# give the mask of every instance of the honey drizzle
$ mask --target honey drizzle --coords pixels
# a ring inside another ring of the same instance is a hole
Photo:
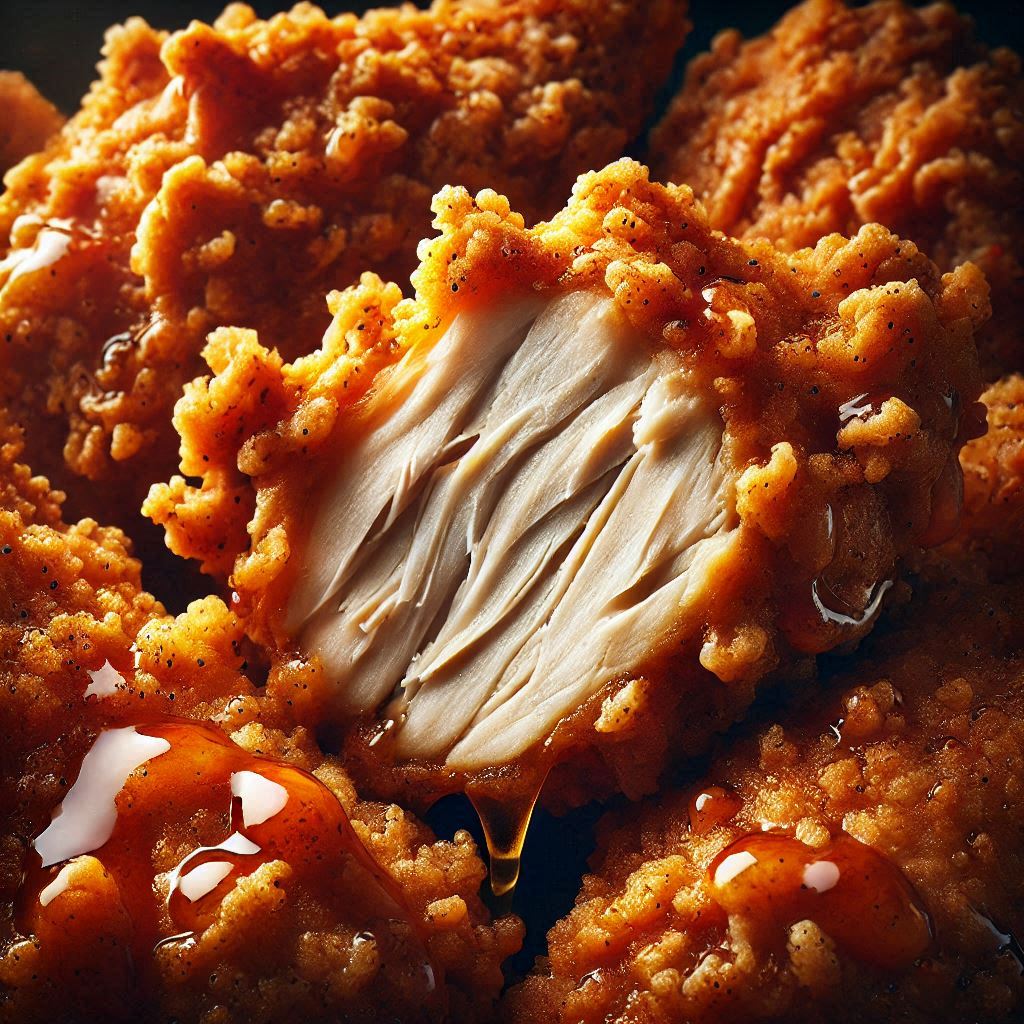
[[[742,808],[742,800],[732,789],[726,786],[714,785],[702,788],[690,801],[688,811],[690,831],[697,835],[705,835],[718,826],[732,821]]]
[[[491,890],[496,898],[511,900],[520,875],[522,852],[535,806],[547,776],[546,768],[514,781],[508,779],[476,780],[466,784],[466,792],[479,818],[488,850],[490,870],[489,874]]]

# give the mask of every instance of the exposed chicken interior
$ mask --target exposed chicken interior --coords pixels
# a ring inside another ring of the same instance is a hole
[[[742,243],[713,232],[690,189],[656,186],[637,163],[624,160],[580,179],[565,210],[532,228],[496,193],[445,189],[434,200],[438,235],[421,243],[412,300],[371,274],[327,301],[335,318],[319,350],[291,363],[246,330],[215,332],[205,353],[214,376],[192,383],[176,410],[184,475],[152,490],[145,511],[166,528],[170,548],[229,576],[248,634],[277,660],[266,691],[293,720],[337,731],[351,762],[376,792],[398,792],[406,769],[430,774],[429,795],[459,787],[476,770],[595,763],[573,753],[594,746],[620,791],[648,792],[671,752],[693,752],[749,705],[759,680],[778,668],[865,635],[894,586],[905,552],[942,540],[958,516],[958,449],[970,434],[978,381],[972,331],[987,313],[983,281],[970,265],[942,278],[916,248],[875,225],[786,257],[766,243]],[[585,778],[554,785],[576,802],[609,783],[584,766]]]
[[[702,623],[715,562],[730,546],[736,526],[728,471],[722,460],[722,422],[715,408],[692,389],[678,353],[654,347],[619,314],[611,297],[584,290],[549,300],[528,296],[462,313],[438,341],[414,346],[393,370],[382,373],[363,406],[337,438],[337,460],[313,516],[302,573],[288,604],[286,626],[337,682],[339,702],[348,713],[373,712],[398,690],[392,713],[401,756],[439,760],[463,771],[507,761],[543,737],[606,683],[634,674],[644,661]]]

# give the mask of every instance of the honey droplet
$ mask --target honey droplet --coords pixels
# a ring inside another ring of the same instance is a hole
[[[709,865],[708,879],[713,897],[729,915],[742,917],[763,928],[779,930],[779,940],[784,943],[788,927],[804,919],[814,922],[846,953],[870,965],[891,970],[905,969],[926,952],[933,939],[929,916],[909,881],[891,860],[845,833],[823,849],[817,850],[790,836],[774,834],[750,834],[732,843]]]
[[[963,742],[954,736],[948,735],[934,737],[925,745],[925,753],[932,755],[939,753],[943,751],[951,752],[963,747]]]
[[[130,331],[123,331],[112,335],[103,343],[100,354],[100,364],[102,369],[111,369],[130,352],[134,345],[134,334]]]
[[[602,968],[596,968],[583,975],[576,986],[576,990],[580,991],[593,984],[603,984],[605,976],[605,970]]]
[[[703,789],[692,798],[689,805],[689,815],[690,829],[694,834],[701,835],[708,833],[717,826],[731,821],[742,807],[742,801],[733,791],[721,786],[710,786]]]
[[[220,902],[240,876],[251,873],[262,861],[253,859],[262,853],[262,848],[238,832],[234,832],[223,842],[215,846],[200,847],[187,854],[174,869],[170,876],[167,906],[174,927],[185,929],[174,938],[190,937],[213,922]],[[157,945],[163,944],[163,938]]]
[[[367,742],[367,746],[371,748],[375,746],[387,737],[397,724],[397,720],[393,718],[388,718],[376,725]]]
[[[67,255],[73,240],[73,231],[69,221],[55,220],[44,224],[37,236],[31,248],[11,250],[4,259],[0,260],[0,284],[9,285],[22,277],[34,274],[52,267]]]
[[[518,881],[523,847],[534,808],[547,774],[539,774],[518,781],[518,786],[506,780],[490,784],[482,781],[474,781],[467,785],[466,792],[480,820],[488,850],[490,866],[490,884],[494,896],[499,898],[511,895]]]

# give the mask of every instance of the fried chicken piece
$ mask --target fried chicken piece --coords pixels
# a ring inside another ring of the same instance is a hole
[[[549,955],[507,999],[506,1018],[518,1024],[759,1020],[952,1022],[1017,1020],[1024,1001],[1024,903],[1021,778],[1024,767],[1024,673],[1021,590],[993,584],[970,588],[948,578],[904,608],[892,628],[879,627],[865,645],[867,654],[839,670],[805,707],[732,743],[700,782],[609,817],[599,829],[598,850],[573,911],[549,933]]]
[[[496,193],[447,188],[434,201],[439,236],[422,243],[414,301],[372,275],[330,299],[335,318],[320,351],[288,364],[250,331],[217,331],[205,352],[216,377],[191,384],[177,409],[185,476],[153,489],[145,509],[167,527],[170,546],[216,572],[229,571],[250,636],[287,665],[309,663],[301,682],[272,675],[268,686],[301,722],[370,721],[366,759],[442,766],[416,786],[420,799],[497,765],[577,761],[583,800],[605,779],[634,796],[651,788],[668,751],[693,750],[749,705],[755,683],[775,667],[859,638],[869,629],[905,552],[945,537],[956,522],[959,469],[955,455],[974,423],[978,383],[971,329],[987,315],[984,284],[969,264],[942,278],[916,248],[875,225],[786,257],[764,243],[740,243],[712,231],[690,189],[652,184],[640,164],[624,160],[581,178],[566,210],[532,230]]]
[[[26,77],[18,72],[0,71],[0,177],[25,157],[43,148],[47,142],[62,126],[65,120],[55,106],[45,99]]]
[[[29,430],[30,462],[53,479],[67,483],[66,467],[101,484],[67,486],[76,512],[129,526],[151,482],[168,478],[177,461],[171,411],[184,383],[201,371],[200,352],[208,332],[219,326],[252,327],[291,358],[314,349],[331,320],[322,297],[370,268],[403,280],[415,264],[415,244],[429,231],[429,197],[444,184],[499,185],[530,218],[552,214],[578,173],[614,158],[641,129],[687,29],[684,0],[502,0],[437,0],[427,12],[410,6],[331,18],[307,3],[263,22],[246,6],[231,5],[213,26],[197,23],[168,37],[135,18],[108,33],[99,79],[59,139],[14,173],[0,202],[0,337],[0,399]],[[633,73],[641,55],[646,74]]]
[[[308,1021],[313,1020],[475,1020],[489,1015],[502,984],[501,961],[519,946],[522,926],[513,917],[491,922],[477,895],[485,872],[468,834],[443,843],[398,807],[362,802],[337,758],[322,755],[309,732],[276,728],[248,674],[238,620],[216,597],[197,602],[175,620],[139,584],[139,569],[120,531],[87,521],[69,527],[60,521],[60,497],[18,463],[20,438],[7,428],[0,451],[0,683],[1,776],[0,897],[5,908],[0,933],[0,1019],[20,1022],[122,1020]]]
[[[991,284],[994,317],[977,342],[988,379],[1024,367],[1024,343],[1016,312],[1024,298],[1024,82],[1018,56],[1005,49],[989,50],[974,39],[972,23],[943,3],[918,9],[888,0],[850,9],[839,0],[808,0],[788,13],[766,36],[745,42],[735,30],[717,36],[711,52],[692,61],[684,86],[652,136],[651,163],[657,176],[690,184],[707,205],[714,225],[745,237],[765,236],[787,251],[798,249],[833,231],[851,233],[875,220],[917,243],[945,271],[969,259],[981,266]]]

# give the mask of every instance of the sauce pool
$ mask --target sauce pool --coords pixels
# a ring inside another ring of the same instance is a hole
[[[390,944],[399,941],[427,1005],[437,999],[440,980],[423,943],[418,922],[405,903],[397,884],[366,851],[335,794],[313,775],[278,760],[248,753],[211,725],[172,719],[102,731],[84,758],[79,774],[48,826],[34,841],[20,907],[19,930],[39,939],[45,951],[48,932],[72,930],[82,900],[101,901],[111,921],[126,912],[125,969],[143,993],[152,979],[156,955],[170,945],[186,950],[218,919],[225,900],[240,882],[274,861],[289,866],[288,899],[299,901],[306,892],[326,908],[342,933],[353,932],[354,944],[374,940],[386,956]]]
[[[921,901],[901,870],[888,858],[845,833],[823,849],[815,849],[793,837],[770,833],[756,833],[742,837],[724,849],[708,867],[708,882],[713,899],[730,915],[740,916],[758,926],[780,930],[784,942],[787,929],[804,919],[816,923],[844,953],[868,964],[890,971],[904,970],[927,952],[933,941],[932,923]]]

